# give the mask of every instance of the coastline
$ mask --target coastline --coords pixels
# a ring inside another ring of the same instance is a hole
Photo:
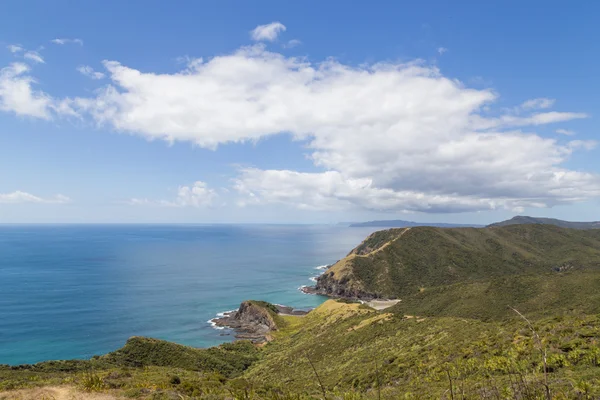
[[[227,336],[231,335],[234,337],[233,341],[240,340],[250,340],[256,343],[261,343],[269,340],[269,335],[266,335],[264,327],[261,327],[256,324],[241,321],[240,316],[244,302],[238,309],[223,311],[216,314],[214,318],[209,319],[207,322],[213,329],[223,332],[219,336]],[[277,309],[277,315],[282,316],[304,316],[315,307],[305,308],[296,308],[289,306],[275,303],[274,305]],[[311,282],[316,283],[318,279],[332,264],[323,264],[312,268],[320,272],[308,278]],[[310,290],[315,286],[303,285],[297,288],[304,294],[311,295],[320,293],[314,293]],[[331,299],[331,296],[323,296]]]
[[[311,310],[302,310],[287,306],[259,301],[248,300],[241,303],[238,310],[222,313],[222,317],[213,318],[210,322],[220,329],[232,329],[235,340],[249,340],[255,344],[262,344],[272,340],[271,332],[278,330],[280,328],[278,318],[284,316],[304,316]]]

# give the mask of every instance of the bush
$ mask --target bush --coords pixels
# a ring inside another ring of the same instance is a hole
[[[89,372],[84,375],[81,381],[81,385],[83,390],[92,392],[93,391],[100,391],[105,389],[105,385],[102,379],[96,374]]]

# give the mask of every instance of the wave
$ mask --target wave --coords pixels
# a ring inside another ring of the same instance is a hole
[[[321,265],[316,267],[313,269],[320,270],[325,270],[330,266],[328,265]]]
[[[225,317],[226,315],[234,312],[238,310],[236,309],[232,310],[230,310],[222,312],[217,313],[216,316],[219,318]]]
[[[225,327],[219,326],[218,327],[214,321],[217,319],[222,318],[238,310],[236,309],[232,310],[231,310],[220,312],[218,312],[215,317],[207,321],[207,323],[209,323],[213,329],[222,330],[227,328]]]
[[[317,281],[318,276],[314,276],[309,278],[311,281],[316,283]]]
[[[217,326],[215,322],[214,321],[215,318],[207,321],[207,323],[209,323],[213,329],[220,330],[226,329],[224,328],[226,327]]]

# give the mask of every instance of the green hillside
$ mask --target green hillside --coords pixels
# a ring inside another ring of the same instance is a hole
[[[584,222],[578,222],[566,221],[557,219],[549,218],[536,217],[524,216],[516,216],[508,220],[499,222],[489,225],[490,227],[495,226],[522,225],[520,224],[545,224],[554,225],[559,227],[577,229],[600,229],[600,221]]]
[[[443,285],[492,279],[505,276],[524,274],[543,274],[573,270],[600,270],[600,230],[583,230],[565,229],[550,225],[512,225],[501,227],[479,228],[448,228],[420,227],[401,229],[392,229],[375,233],[368,238],[347,256],[328,269],[318,280],[316,287],[318,292],[336,296],[368,298],[374,297],[387,298],[400,298]]]
[[[486,280],[433,287],[424,291],[403,297],[401,302],[392,308],[393,312],[403,315],[438,316],[446,316],[477,319],[484,321],[501,320],[514,317],[514,312],[508,307],[515,307],[532,318],[562,315],[575,312],[590,314],[600,313],[600,271],[571,271],[562,273],[549,273],[530,275],[507,276]]]

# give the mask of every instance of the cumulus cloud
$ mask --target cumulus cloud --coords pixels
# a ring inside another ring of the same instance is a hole
[[[76,113],[71,106],[71,99],[56,99],[42,91],[35,90],[33,86],[36,82],[34,78],[28,74],[32,70],[28,65],[19,62],[15,62],[4,68],[0,69],[0,111],[11,112],[21,116],[26,116],[45,119],[51,119],[54,114],[59,115],[67,115],[74,116]]]
[[[498,95],[489,89],[471,89],[456,80],[443,76],[438,69],[420,62],[350,66],[331,59],[318,64],[268,51],[260,44],[206,60],[190,59],[185,69],[172,75],[142,72],[110,60],[104,63],[112,82],[94,97],[76,99],[75,104],[98,122],[151,139],[192,142],[203,147],[214,148],[223,143],[253,140],[285,132],[304,143],[312,161],[322,172],[308,174],[285,170],[242,170],[234,184],[244,203],[287,203],[304,208],[326,209],[342,207],[355,207],[391,211],[455,212],[501,208],[546,207],[588,199],[600,195],[600,178],[594,174],[565,169],[562,165],[574,152],[592,149],[590,144],[561,144],[533,133],[522,133],[519,129],[588,117],[584,112],[536,111],[547,107],[550,102],[538,99],[499,116],[488,111]]]
[[[196,208],[213,206],[218,196],[217,192],[213,189],[209,188],[205,182],[197,181],[192,185],[179,187],[177,193],[176,199],[171,201],[165,200],[151,200],[144,198],[134,198],[127,201],[127,204],[135,206],[146,205],[166,207],[196,207]]]
[[[30,71],[30,67],[22,63],[13,63],[6,67],[0,70],[0,110],[5,111],[13,112],[18,115],[28,116],[47,119],[50,118],[50,111],[52,100],[47,94],[39,91],[35,91],[32,86],[36,81],[26,73]]]
[[[76,70],[82,74],[83,75],[95,80],[103,79],[105,75],[101,72],[95,71],[92,67],[85,65],[76,68]]]
[[[264,25],[258,25],[255,29],[251,31],[251,38],[256,41],[273,41],[277,38],[280,33],[286,30],[286,27],[282,23],[278,22],[274,22]]]
[[[59,194],[49,198],[44,198],[36,196],[26,192],[20,191],[15,191],[13,192],[4,194],[0,193],[0,203],[9,204],[31,203],[46,204],[63,204],[71,202],[70,198],[66,196]]]
[[[545,98],[534,98],[536,99],[532,99],[528,100],[521,104],[521,108],[526,110],[533,109],[545,109],[549,108],[553,106],[555,102],[555,99]]]
[[[44,59],[43,58],[38,52],[34,51],[28,51],[24,53],[23,57],[26,59],[31,61],[35,63],[45,63]]]
[[[562,135],[572,136],[575,135],[575,132],[571,130],[563,129],[557,129],[555,132]]]
[[[442,55],[448,51],[448,49],[444,47],[439,47],[437,50],[437,52],[441,55]]]
[[[70,44],[74,44],[83,45],[83,41],[80,39],[76,38],[72,39],[66,38],[58,38],[51,40],[52,43],[60,45]]]
[[[14,63],[0,71],[0,110],[49,119],[55,114],[74,114],[91,117],[97,123],[147,138],[190,142],[212,150],[225,143],[251,141],[286,132],[304,145],[318,172],[306,173],[284,169],[279,170],[243,169],[233,183],[242,204],[284,203],[307,209],[361,208],[386,211],[458,212],[502,208],[517,210],[527,207],[545,207],[576,202],[600,196],[600,177],[595,174],[567,169],[562,165],[575,151],[591,151],[596,143],[574,140],[565,145],[530,131],[537,126],[587,117],[584,112],[546,111],[555,100],[543,98],[533,99],[503,113],[491,110],[498,94],[488,89],[475,89],[444,75],[435,67],[420,62],[349,65],[330,59],[317,63],[268,51],[261,43],[208,59],[189,59],[181,71],[170,74],[139,71],[115,61],[104,61],[110,83],[90,97],[59,100],[32,88],[35,82],[26,64]],[[179,187],[175,200],[131,199],[128,204],[178,207],[203,207],[213,205],[218,194],[201,181],[192,185]]]

